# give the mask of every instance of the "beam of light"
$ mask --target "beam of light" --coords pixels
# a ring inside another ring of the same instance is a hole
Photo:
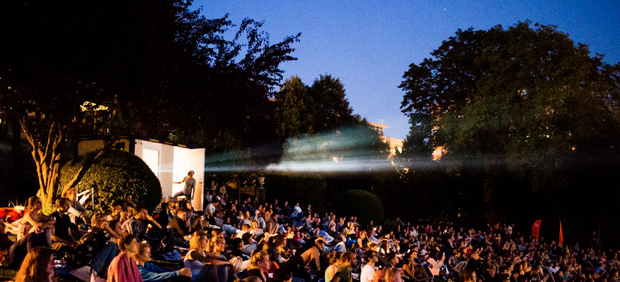
[[[341,128],[334,132],[290,138],[286,141],[283,147],[284,152],[279,162],[261,166],[248,164],[250,153],[246,151],[238,151],[226,152],[207,157],[205,172],[232,172],[255,171],[261,170],[266,171],[313,172],[366,172],[388,170],[395,170],[394,166],[388,158],[387,146],[384,152],[380,152],[378,144],[382,142],[374,131],[364,126],[354,126]],[[271,157],[277,153],[262,152],[260,157]],[[253,158],[258,157],[253,154]]]

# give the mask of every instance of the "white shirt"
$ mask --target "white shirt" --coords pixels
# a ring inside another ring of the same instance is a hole
[[[360,282],[366,282],[373,281],[373,278],[375,270],[373,266],[366,264],[362,269],[360,277]]]

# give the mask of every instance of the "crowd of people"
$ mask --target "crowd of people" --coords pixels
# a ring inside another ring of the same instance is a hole
[[[343,217],[329,212],[319,214],[309,205],[304,208],[284,202],[259,203],[256,198],[248,198],[240,202],[224,193],[206,193],[204,212],[196,210],[188,200],[173,200],[163,203],[157,214],[126,199],[114,202],[106,213],[87,216],[87,212],[76,199],[76,189],[69,189],[65,196],[56,200],[56,211],[49,215],[42,214],[41,200],[35,196],[29,198],[27,209],[17,220],[8,219],[2,225],[0,247],[8,250],[3,263],[4,267],[19,269],[15,281],[52,281],[57,272],[66,272],[72,269],[87,269],[90,281],[260,281],[264,282],[299,281],[348,282],[355,280],[363,282],[432,281],[616,281],[620,279],[620,252],[596,252],[593,247],[568,246],[560,242],[539,240],[513,231],[514,226],[495,224],[479,230],[458,228],[451,226],[417,225],[403,222],[399,219],[384,224],[360,223],[355,216]],[[16,236],[15,242],[5,239],[10,232]]]

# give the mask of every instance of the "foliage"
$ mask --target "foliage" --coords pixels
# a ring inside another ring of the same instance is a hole
[[[357,216],[360,223],[368,223],[371,219],[375,222],[382,222],[384,218],[384,211],[382,203],[377,196],[370,192],[362,190],[348,190],[338,195],[337,195],[333,202],[333,211],[339,216]]]
[[[332,131],[344,125],[358,123],[358,119],[352,114],[352,110],[346,97],[344,86],[339,79],[328,75],[320,75],[308,89],[308,94],[312,102],[310,106],[313,119],[312,121],[314,132],[321,132]]]
[[[282,137],[295,137],[301,134],[327,134],[332,133],[344,126],[359,123],[359,118],[353,115],[346,96],[344,87],[338,78],[333,77],[330,75],[320,75],[311,86],[304,85],[299,77],[294,76],[287,80],[282,88],[275,95],[276,104],[280,128],[279,132]]]
[[[603,200],[602,194],[611,192],[604,183],[616,183],[618,178],[607,172],[616,166],[620,139],[613,132],[619,131],[620,121],[618,115],[620,64],[612,65],[604,63],[602,54],[591,57],[587,45],[575,43],[555,27],[522,22],[508,28],[497,26],[487,31],[459,30],[421,63],[411,65],[400,86],[405,92],[401,110],[410,116],[412,129],[399,164],[410,169],[403,177],[414,185],[421,180],[416,176],[459,180],[458,196],[445,199],[451,201],[467,195],[465,201],[474,203],[463,214],[477,210],[493,221],[514,217],[526,218],[540,213],[555,214],[563,213],[559,199],[568,199],[583,187],[578,184],[589,178],[587,186],[599,183],[589,196],[578,193],[585,206],[613,206],[612,201]],[[430,151],[444,145],[448,152],[436,164],[438,174],[424,169],[423,163],[430,162]],[[519,208],[518,201],[534,208],[524,212]],[[449,182],[441,185],[443,191],[449,191]],[[594,170],[602,179],[597,179],[590,170]]]
[[[123,151],[107,151],[91,167],[86,173],[78,189],[83,190],[94,188],[96,197],[95,199],[97,212],[102,212],[111,204],[116,200],[125,199],[127,195],[132,195],[132,201],[138,205],[146,208],[152,211],[161,201],[162,197],[161,186],[158,179],[148,166],[138,157]],[[69,162],[63,166],[60,182],[66,183],[76,170],[80,169],[84,162],[89,156],[85,156]],[[96,154],[99,152],[94,152],[90,154]]]
[[[303,134],[314,133],[313,122],[315,114],[312,110],[313,106],[307,91],[307,87],[304,85],[299,77],[294,76],[289,79],[287,79],[283,87],[275,95],[277,106],[277,111],[280,125],[279,130],[279,134],[284,137],[294,137]]]
[[[9,0],[0,3],[0,35],[7,40],[0,47],[0,109],[17,119],[33,149],[32,156],[36,164],[40,187],[39,194],[45,202],[51,202],[56,193],[59,168],[62,158],[63,140],[71,140],[77,134],[132,134],[199,145],[216,152],[232,148],[238,144],[249,147],[278,140],[273,106],[268,99],[282,77],[281,63],[293,60],[291,44],[297,41],[300,34],[286,37],[283,41],[271,44],[267,33],[260,30],[262,23],[246,18],[230,41],[226,33],[234,26],[227,16],[217,19],[207,19],[191,8],[191,1],[90,1],[38,2]],[[108,112],[94,116],[92,107],[82,112],[79,107],[87,100],[110,107]]]
[[[266,179],[265,182],[266,195],[270,202],[277,198],[282,203],[287,200],[291,206],[298,202],[304,207],[310,203],[315,211],[325,211],[329,209],[329,200],[326,195],[326,182],[321,175],[314,173],[270,173],[265,175]]]

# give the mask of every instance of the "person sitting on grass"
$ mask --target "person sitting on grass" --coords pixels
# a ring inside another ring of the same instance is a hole
[[[192,273],[189,268],[183,268],[177,271],[166,271],[156,265],[149,262],[151,258],[151,248],[149,244],[145,242],[141,242],[138,246],[138,252],[133,254],[133,258],[136,260],[139,270],[144,282],[152,282],[175,281],[191,281]]]
[[[18,271],[14,279],[17,282],[42,282],[46,281],[51,282],[55,274],[53,257],[54,251],[45,247],[36,247],[29,250]]]

